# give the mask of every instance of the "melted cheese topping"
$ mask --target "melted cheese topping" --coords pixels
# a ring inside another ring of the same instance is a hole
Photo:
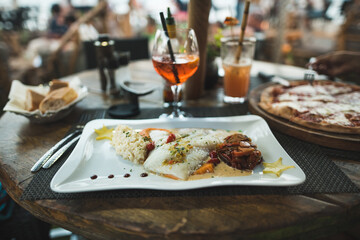
[[[308,108],[315,108],[315,107],[323,105],[323,103],[319,102],[305,101],[300,102],[284,102],[274,103],[273,106],[274,109],[279,110],[283,108],[284,107],[289,107],[299,112],[306,112],[310,109]]]
[[[352,91],[353,90],[349,87],[343,87],[332,85],[326,85],[322,87],[325,89],[326,89],[327,93],[331,95],[337,95],[343,93],[348,93]]]
[[[309,85],[300,85],[292,88],[286,89],[284,93],[280,94],[277,98],[280,101],[272,104],[272,108],[279,114],[286,113],[287,109],[283,109],[286,108],[292,109],[302,114],[305,114],[304,117],[311,115],[316,115],[309,118],[309,122],[314,117],[318,116],[322,119],[322,123],[326,123],[336,125],[349,126],[354,124],[346,118],[345,114],[349,114],[359,116],[360,114],[360,91],[354,91],[351,87],[345,86],[338,86],[330,84],[328,85],[317,85],[313,86]]]
[[[337,101],[341,102],[342,103],[355,104],[359,106],[360,100],[360,92],[351,92],[353,93],[342,94],[336,97]]]
[[[309,85],[302,85],[292,88],[291,87],[289,91],[287,91],[291,94],[294,94],[299,95],[297,94],[304,95],[316,95],[317,92],[315,88]]]
[[[330,116],[323,121],[324,122],[331,124],[339,125],[350,126],[353,124],[346,118],[344,114],[335,114],[331,116]]]

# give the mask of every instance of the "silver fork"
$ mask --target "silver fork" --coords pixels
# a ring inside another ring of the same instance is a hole
[[[316,61],[316,58],[312,57],[311,59],[310,57],[308,68],[309,69],[305,70],[304,75],[304,80],[309,81],[310,85],[313,85],[313,80],[314,82],[316,72],[313,69],[311,65],[313,63]]]

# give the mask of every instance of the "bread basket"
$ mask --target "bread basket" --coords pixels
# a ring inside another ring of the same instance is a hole
[[[12,83],[9,95],[9,100],[5,106],[3,110],[24,116],[28,118],[31,122],[36,123],[48,123],[57,121],[67,116],[73,109],[76,104],[87,96],[88,92],[87,88],[81,84],[81,80],[77,78],[73,78],[68,81],[70,87],[74,88],[78,95],[76,99],[67,105],[59,109],[51,111],[47,111],[43,113],[39,110],[29,111],[25,109],[26,103],[26,90],[30,89],[44,95],[49,91],[49,86],[44,85],[32,86],[25,85],[17,80],[13,80]]]

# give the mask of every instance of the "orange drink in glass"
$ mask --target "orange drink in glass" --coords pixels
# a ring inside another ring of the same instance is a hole
[[[163,114],[159,117],[168,119],[191,117],[191,115],[185,112],[180,110],[178,104],[182,86],[197,70],[199,65],[199,53],[197,41],[194,29],[188,28],[189,29],[176,28],[175,32],[158,30],[155,35],[154,44],[152,52],[152,63],[157,73],[164,78],[171,87],[173,98],[173,112],[170,114]]]
[[[236,53],[238,45],[238,39],[234,38],[223,38],[221,46],[221,54],[222,64],[224,71],[224,102],[229,103],[244,103],[246,100],[249,88],[250,82],[250,72],[254,55],[255,47],[255,38],[251,38],[243,40],[243,45],[241,55],[239,60],[236,59]]]

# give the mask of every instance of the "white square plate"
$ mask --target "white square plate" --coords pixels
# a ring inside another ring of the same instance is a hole
[[[195,118],[170,120],[162,119],[132,120],[93,120],[86,125],[79,141],[70,156],[54,176],[50,184],[53,191],[65,193],[122,189],[146,189],[169,190],[183,190],[199,188],[232,185],[271,186],[291,186],[300,184],[305,181],[305,174],[301,169],[291,158],[280,145],[272,133],[265,120],[258,116],[252,115],[245,116],[212,118]],[[264,162],[275,162],[282,156],[284,165],[292,165],[296,167],[289,169],[282,173],[280,177],[270,174],[262,174],[263,167],[262,164],[255,167],[253,174],[248,176],[226,177],[220,177],[189,181],[175,180],[149,173],[147,177],[140,177],[145,171],[141,165],[136,165],[116,154],[114,149],[110,144],[110,140],[105,140],[95,141],[96,135],[94,130],[105,126],[109,128],[114,128],[119,124],[127,125],[135,129],[141,129],[150,127],[161,128],[205,128],[235,130],[240,130],[251,138],[253,142],[257,144],[258,148],[262,153]],[[98,176],[93,181],[90,177],[94,175]],[[123,177],[127,173],[131,175],[127,178]],[[109,179],[109,175],[115,176]]]

